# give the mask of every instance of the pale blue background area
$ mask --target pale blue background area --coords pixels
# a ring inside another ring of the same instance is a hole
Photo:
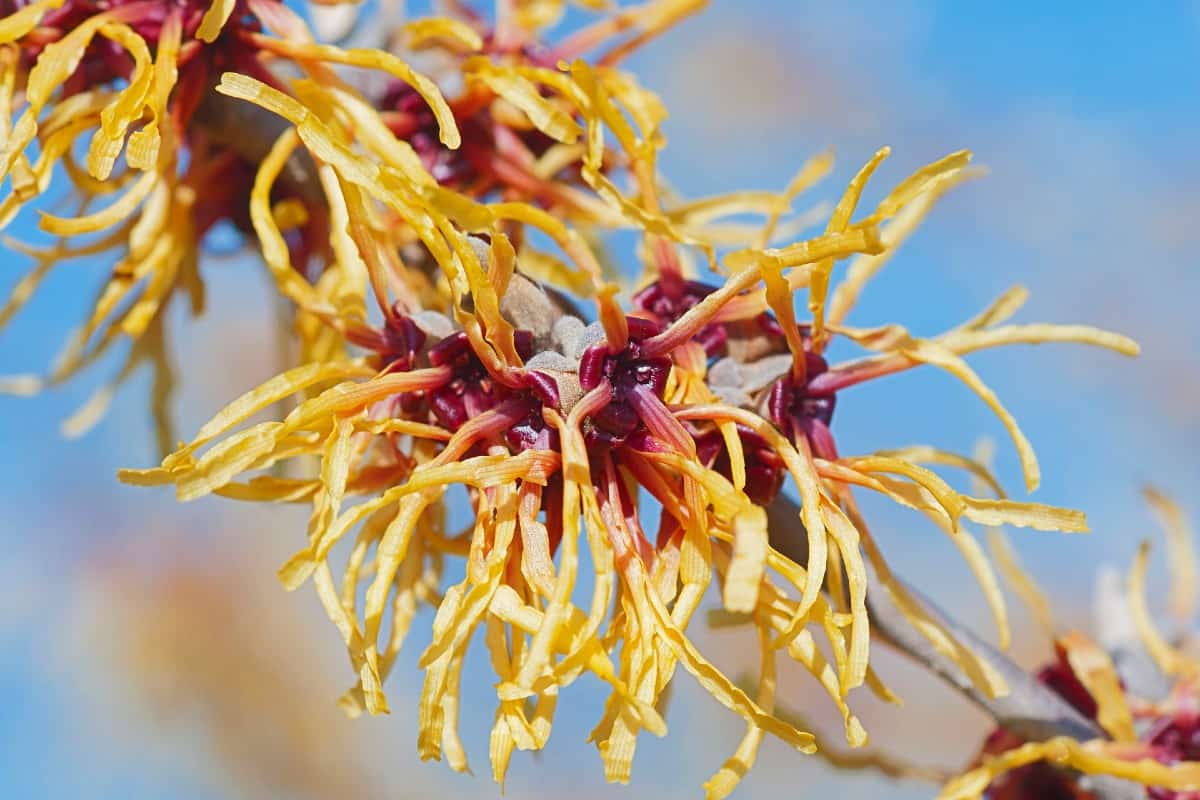
[[[917,166],[960,147],[971,147],[992,176],[956,190],[868,291],[851,321],[865,325],[896,321],[921,334],[934,334],[970,316],[1013,282],[1029,286],[1034,298],[1018,319],[1094,323],[1135,335],[1146,349],[1136,363],[1108,353],[1063,345],[981,354],[971,361],[1016,415],[1040,453],[1045,478],[1036,499],[1086,509],[1095,530],[1088,538],[1025,532],[1012,534],[1035,575],[1055,593],[1065,619],[1085,620],[1091,577],[1100,562],[1127,564],[1139,538],[1153,531],[1137,489],[1152,480],[1199,514],[1193,488],[1200,484],[1200,327],[1197,258],[1200,110],[1200,7],[1192,3],[1064,5],[935,3],[827,4],[718,0],[705,16],[688,22],[633,62],[645,83],[663,94],[672,111],[662,169],[689,196],[737,188],[782,188],[797,164],[830,144],[836,148],[840,167],[810,198],[835,199],[846,179],[881,144],[894,147],[866,202]],[[214,774],[203,735],[179,725],[161,731],[134,705],[112,705],[123,684],[92,639],[108,637],[104,602],[80,591],[101,568],[118,569],[134,540],[165,539],[166,560],[247,558],[267,588],[253,608],[299,618],[308,634],[282,643],[305,669],[320,661],[328,697],[299,697],[296,702],[330,703],[348,679],[339,644],[308,590],[295,597],[271,590],[271,570],[294,549],[302,517],[287,512],[279,531],[264,530],[264,515],[214,501],[178,508],[167,492],[137,491],[115,484],[117,467],[151,463],[154,443],[144,419],[145,379],[130,383],[105,421],[81,442],[59,440],[56,427],[115,366],[108,364],[62,390],[34,399],[0,398],[0,764],[6,797],[222,797],[233,791]],[[590,682],[564,700],[549,751],[539,760],[515,756],[507,797],[697,795],[699,786],[739,738],[741,728],[682,676],[666,741],[642,741],[631,789],[604,787],[598,759],[583,741],[599,711],[600,696]],[[949,377],[927,370],[887,379],[843,394],[834,429],[846,454],[924,442],[967,452],[982,433],[997,439],[1001,477],[1016,490],[1017,462],[999,424],[975,397]],[[189,433],[223,402],[273,372],[269,296],[253,264],[225,260],[207,269],[214,312],[181,348],[181,432]],[[486,744],[493,708],[488,665],[478,657],[467,669],[462,731],[477,776],[463,779],[415,758],[416,655],[428,638],[425,614],[390,686],[393,716],[357,724],[352,735],[373,753],[361,761],[400,797],[436,790],[454,796],[498,796],[487,777]],[[950,766],[970,753],[983,723],[956,700],[894,665],[897,685],[912,688],[907,713],[865,711],[875,744]],[[87,263],[67,265],[0,337],[0,374],[39,370],[90,303],[104,267]],[[985,625],[978,594],[947,541],[909,516],[878,504],[874,523],[897,567],[936,596]],[[870,778],[841,778],[769,741],[742,797],[832,796],[930,796],[928,787],[891,788]],[[750,639],[726,633],[699,636],[730,670],[742,669]],[[813,711],[824,730],[837,731],[834,719],[807,680],[794,679],[786,699]],[[0,288],[8,289],[23,271],[23,259],[8,255],[0,266]],[[1028,654],[1038,655],[1036,635],[1020,623]],[[36,221],[27,213],[11,231],[26,236]]]

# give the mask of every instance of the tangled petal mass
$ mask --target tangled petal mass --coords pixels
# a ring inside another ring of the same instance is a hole
[[[40,212],[52,246],[7,243],[35,263],[0,314],[6,323],[58,263],[88,257],[110,272],[92,310],[46,375],[7,378],[5,388],[29,393],[67,380],[129,339],[117,376],[63,426],[79,434],[103,415],[116,386],[145,361],[156,370],[152,403],[164,457],[159,467],[121,472],[126,483],[174,486],[181,501],[207,496],[312,506],[306,537],[278,574],[288,590],[312,585],[347,648],[354,683],[339,703],[349,714],[387,712],[384,687],[421,606],[434,606],[432,642],[420,656],[419,755],[468,769],[458,730],[458,705],[482,690],[461,681],[467,648],[483,643],[495,673],[496,715],[489,748],[492,776],[502,783],[514,751],[543,749],[575,679],[590,672],[611,692],[591,737],[609,781],[629,781],[640,734],[666,735],[662,698],[682,670],[747,725],[744,741],[705,785],[709,797],[725,797],[750,767],[766,734],[811,753],[818,741],[776,708],[775,675],[781,655],[806,667],[843,717],[847,744],[861,747],[868,735],[851,709],[856,689],[895,699],[872,667],[869,592],[886,593],[925,640],[990,697],[1008,691],[1003,675],[928,611],[891,569],[858,506],[855,492],[874,491],[924,516],[960,550],[1008,641],[1007,615],[992,564],[965,524],[1085,532],[1082,513],[1009,498],[981,460],[928,445],[848,455],[837,446],[839,394],[921,365],[950,373],[994,413],[1016,448],[1029,492],[1041,479],[1032,444],[966,357],[984,348],[1052,342],[1091,345],[1132,357],[1138,346],[1126,337],[1080,324],[1011,323],[1027,295],[1019,286],[952,330],[921,338],[895,322],[856,328],[846,321],[867,285],[946,193],[978,174],[965,150],[922,166],[867,207],[861,197],[890,150],[883,148],[848,182],[817,233],[804,237],[812,216],[792,209],[833,167],[827,153],[801,165],[783,191],[682,199],[657,170],[667,109],[621,62],[705,4],[694,0],[655,0],[630,7],[584,1],[585,21],[551,41],[564,2],[506,0],[493,15],[447,2],[447,16],[399,21],[368,48],[320,43],[296,9],[273,0],[8,1],[0,28],[0,170],[10,186],[0,205],[2,224],[41,198],[65,196],[78,207],[71,217]],[[223,408],[186,443],[178,443],[168,419],[172,379],[163,315],[178,294],[195,315],[206,307],[204,236],[220,223],[241,230],[289,307],[295,363]],[[709,596],[720,600],[709,621],[752,630],[762,666],[756,686],[738,684],[716,667],[690,635]],[[1127,733],[1127,714],[1108,705],[1116,690],[1092,651],[1067,643],[1065,659],[1083,666],[1105,730]],[[1005,751],[1006,760],[1124,758],[1059,741]],[[979,492],[957,490],[936,469],[975,478]],[[1020,574],[1010,551],[997,552],[1001,573]],[[837,362],[829,349],[837,342],[863,355]]]

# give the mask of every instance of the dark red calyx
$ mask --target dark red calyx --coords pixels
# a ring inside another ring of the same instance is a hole
[[[756,318],[758,326],[763,332],[769,335],[783,338],[785,334],[782,325],[771,315],[767,313],[763,313]],[[804,339],[807,345],[809,338],[808,330],[809,326],[801,324],[800,328]]]
[[[624,349],[617,353],[610,353],[606,342],[588,347],[581,356],[579,374],[580,386],[585,392],[593,390],[606,379],[611,387],[610,401],[585,421],[584,431],[586,443],[610,447],[621,446],[641,425],[640,418],[629,401],[630,392],[647,390],[659,398],[663,397],[672,362],[668,357],[645,358],[641,351],[641,341],[661,332],[660,326],[655,322],[635,317],[628,317],[629,339]]]
[[[665,324],[675,322],[717,288],[697,281],[680,279],[676,276],[664,277],[640,290],[633,298],[634,307],[651,315]],[[719,323],[712,323],[701,328],[693,340],[703,346],[707,355],[712,357],[721,353],[728,339],[726,327]]]
[[[478,176],[478,172],[464,149],[450,150],[440,140],[437,119],[425,99],[408,84],[396,80],[387,90],[380,103],[380,110],[392,112],[388,119],[393,133],[410,144],[421,159],[426,170],[442,185],[451,185],[469,182]],[[474,147],[489,150],[495,148],[490,126],[473,117],[460,118],[456,113],[456,122],[462,133],[464,143],[471,142]]]
[[[1000,776],[986,789],[985,796],[991,800],[1091,800],[1094,796],[1081,790],[1073,776],[1044,761],[1022,767]]]
[[[378,356],[382,367],[391,372],[400,372],[412,370],[417,366],[417,360],[426,340],[426,334],[415,322],[398,308],[394,306],[387,315],[382,326],[378,329],[368,328],[352,328],[347,331],[347,339],[355,345],[375,352]]]
[[[797,428],[804,430],[806,420],[818,420],[826,426],[830,426],[836,403],[836,395],[829,393],[815,394],[809,391],[808,384],[815,378],[828,370],[828,364],[822,356],[806,352],[806,373],[804,386],[798,385],[790,373],[780,378],[772,385],[768,401],[768,412],[773,422],[782,430],[790,434]]]
[[[426,393],[430,408],[439,423],[451,431],[456,430],[468,420],[495,407],[500,402],[516,398],[527,398],[530,408],[530,419],[508,432],[515,437],[510,443],[521,443],[521,449],[533,446],[545,428],[541,413],[544,404],[556,408],[558,401],[558,385],[546,374],[531,370],[524,373],[524,387],[509,387],[495,380],[473,349],[466,332],[458,331],[443,339],[428,350],[429,363],[435,367],[448,366],[452,373],[443,385]],[[533,336],[528,330],[514,331],[514,344],[519,355],[525,360],[532,354]]]
[[[381,354],[386,364],[399,371],[408,371],[415,367],[417,357],[426,340],[426,335],[409,317],[401,314],[392,314],[386,320],[382,330],[382,347]]]
[[[495,150],[495,142],[487,120],[470,117],[457,122],[463,138],[463,146],[454,150],[448,148],[441,142],[436,120],[407,137],[428,172],[441,185],[450,187],[467,185],[476,182],[490,167],[489,162]]]
[[[770,446],[767,440],[751,429],[737,424],[737,433],[742,446],[746,473],[746,485],[744,491],[751,501],[759,505],[767,505],[781,490],[785,477],[785,465],[782,459]],[[716,429],[710,429],[694,435],[699,461],[732,481],[732,471],[730,457],[723,435]]]
[[[659,332],[659,327],[648,320],[629,317],[629,340],[624,349],[617,353],[610,353],[607,343],[600,343],[587,348],[581,356],[579,375],[581,388],[585,391],[591,391],[605,379],[611,383],[615,391],[627,390],[639,385],[649,386],[660,398],[664,392],[671,365],[668,357],[642,358],[640,341]]]
[[[442,339],[429,350],[429,362],[434,366],[451,365],[457,367],[472,359],[478,360],[471,351],[469,339],[465,332],[458,331]]]
[[[382,98],[381,109],[392,112],[387,118],[389,126],[395,135],[411,145],[432,177],[444,186],[459,186],[478,183],[481,178],[498,177],[496,163],[501,146],[497,136],[505,133],[497,130],[497,123],[487,107],[469,103],[451,107],[462,136],[462,147],[452,150],[441,143],[438,122],[427,102],[408,84],[396,81]],[[554,140],[534,128],[526,131],[508,131],[535,157],[539,157],[555,144]]]
[[[457,430],[469,419],[491,408],[501,399],[502,389],[495,384],[482,362],[475,354],[465,332],[459,331],[443,339],[429,350],[429,361],[434,366],[450,366],[452,376],[440,387],[427,393],[430,407],[438,421],[449,430]]]
[[[1158,762],[1169,765],[1185,761],[1200,761],[1200,713],[1184,707],[1169,716],[1155,722],[1142,739],[1150,746],[1151,756]],[[1159,787],[1147,787],[1147,797],[1153,800],[1192,800],[1199,794],[1191,792],[1175,791]]]
[[[533,354],[534,336],[532,331],[521,329],[513,331],[514,345],[517,352],[523,361],[528,360]]]
[[[1036,676],[1038,681],[1045,685],[1065,700],[1079,712],[1090,719],[1095,720],[1098,708],[1095,700],[1077,677],[1061,652],[1057,661],[1041,669]]]
[[[531,398],[528,415],[505,431],[505,441],[514,452],[520,452],[531,449],[542,450],[559,450],[559,432],[546,424],[542,412],[543,404]]]
[[[561,399],[558,384],[549,374],[538,370],[526,370],[524,374],[524,380],[531,393],[543,404],[552,408],[559,408]]]
[[[1200,715],[1187,711],[1182,711],[1157,722],[1147,735],[1146,740],[1154,750],[1156,759],[1164,763],[1174,763],[1180,761],[1200,761]]]

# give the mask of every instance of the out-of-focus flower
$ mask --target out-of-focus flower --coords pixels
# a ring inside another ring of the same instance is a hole
[[[147,558],[145,541],[137,547],[122,547],[89,565],[81,582],[81,619],[72,620],[88,638],[79,642],[94,673],[90,679],[114,681],[112,696],[121,698],[123,713],[149,717],[157,733],[183,732],[191,748],[199,738],[217,770],[208,779],[245,797],[325,798],[390,796],[371,767],[371,755],[334,707],[309,703],[327,677],[310,661],[299,665],[297,643],[304,642],[306,625],[264,597],[253,569],[226,559],[178,558],[179,554],[149,547],[156,557]]]
[[[1160,695],[1159,684],[1122,670],[1111,654],[1083,633],[1071,632],[1055,638],[1057,660],[1039,671],[1036,678],[1069,703],[1078,713],[1095,722],[1106,737],[1084,742],[1064,736],[1042,741],[1027,741],[1006,729],[998,729],[985,742],[976,767],[946,784],[942,798],[971,798],[983,796],[997,800],[1022,800],[1045,797],[1090,798],[1096,796],[1083,775],[1108,775],[1142,784],[1153,800],[1185,800],[1200,794],[1200,665],[1191,649],[1193,634],[1189,627],[1172,643],[1158,630],[1147,607],[1144,587],[1150,542],[1142,542],[1129,578],[1127,605],[1121,609],[1140,638],[1140,646],[1167,679]],[[1197,590],[1191,532],[1178,505],[1156,490],[1146,489],[1147,500],[1163,522],[1168,542],[1171,613],[1180,625],[1189,625],[1194,615]],[[1119,627],[1125,620],[1101,618],[1099,625]],[[1019,582],[1031,587],[1032,579],[1023,575]]]
[[[15,314],[54,267],[77,258],[106,256],[111,273],[89,315],[47,377],[20,376],[4,380],[0,388],[26,394],[67,380],[127,338],[133,343],[113,383],[104,387],[63,427],[68,434],[79,434],[101,417],[116,385],[146,361],[156,368],[154,407],[164,452],[176,443],[165,422],[172,376],[164,335],[164,313],[176,295],[184,295],[194,315],[206,305],[199,265],[201,239],[220,221],[279,240],[263,241],[281,293],[304,308],[350,312],[334,278],[310,286],[308,271],[325,257],[330,212],[310,160],[272,157],[272,144],[282,128],[268,116],[222,99],[211,90],[222,72],[232,70],[282,88],[279,63],[285,59],[314,82],[341,84],[327,64],[350,64],[378,69],[412,85],[437,115],[443,143],[456,148],[460,140],[453,118],[434,84],[391,55],[316,45],[298,15],[274,0],[169,3],[130,1],[97,4],[86,0],[40,0],[5,5],[0,31],[0,176],[10,178],[11,190],[0,202],[0,225],[7,225],[21,208],[38,197],[60,192],[52,178],[60,168],[78,205],[79,216],[63,217],[42,211],[41,228],[58,238],[55,244],[38,247],[6,239],[9,247],[35,258],[36,266],[18,285],[0,313],[0,325]],[[263,200],[257,210],[248,207],[246,196]],[[85,163],[78,163],[76,153],[87,142]]]

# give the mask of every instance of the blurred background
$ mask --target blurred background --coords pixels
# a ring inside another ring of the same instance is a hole
[[[1035,500],[1086,509],[1094,531],[1085,537],[1010,531],[1027,567],[1052,593],[1060,623],[1088,627],[1092,577],[1101,563],[1128,564],[1139,540],[1154,530],[1138,489],[1150,481],[1175,496],[1193,518],[1200,510],[1192,489],[1200,484],[1200,273],[1195,245],[1200,186],[1200,4],[1094,4],[1082,15],[1066,4],[846,3],[716,0],[707,13],[686,22],[630,64],[671,110],[662,170],[688,196],[742,188],[782,189],[802,160],[832,145],[838,156],[837,173],[800,202],[837,198],[847,178],[881,145],[894,147],[863,206],[915,167],[965,146],[992,174],[953,191],[866,293],[852,324],[899,322],[918,334],[934,334],[966,319],[1015,282],[1029,287],[1033,298],[1017,320],[1093,323],[1133,335],[1145,348],[1138,361],[1079,347],[1022,348],[981,354],[971,361],[1019,419],[1041,456],[1044,480]],[[424,611],[389,684],[390,718],[346,720],[333,704],[352,678],[339,639],[310,590],[286,595],[273,576],[303,530],[303,509],[263,509],[212,499],[180,507],[168,491],[135,490],[115,483],[117,467],[151,465],[156,449],[146,412],[147,376],[126,385],[109,416],[82,441],[63,441],[57,427],[117,366],[109,363],[61,390],[32,399],[0,397],[0,766],[10,797],[222,798],[500,796],[485,767],[495,699],[484,651],[473,652],[464,681],[462,733],[476,776],[416,759],[417,656],[427,642],[431,612]],[[594,681],[580,681],[561,705],[554,735],[542,756],[514,758],[506,797],[691,797],[735,747],[743,727],[681,673],[668,717],[672,736],[641,739],[631,788],[607,787],[588,735],[605,695]],[[242,256],[207,264],[212,312],[178,341],[180,432],[188,434],[228,400],[276,372],[272,299],[260,267]],[[998,423],[981,402],[951,378],[925,368],[843,393],[834,427],[846,454],[923,442],[968,453],[982,434],[997,440],[997,469],[1008,487],[1020,487],[1017,461]],[[875,747],[930,765],[957,768],[970,758],[988,725],[980,714],[897,658],[881,656],[878,668],[907,701],[899,710],[860,697],[857,706]],[[992,636],[982,598],[950,544],[911,514],[877,503],[873,523],[898,571]],[[101,282],[96,263],[61,269],[0,338],[0,374],[36,372],[51,360]],[[739,796],[919,797],[935,793],[927,784],[892,785],[871,773],[844,775],[768,739]],[[810,680],[788,667],[781,696],[837,742],[838,717]],[[693,628],[705,651],[732,674],[749,668],[747,631],[712,632]],[[1051,652],[1014,600],[1015,656],[1032,666]],[[27,267],[20,256],[6,255],[0,268],[0,290],[7,292]],[[11,232],[25,237],[37,223],[29,214]]]

